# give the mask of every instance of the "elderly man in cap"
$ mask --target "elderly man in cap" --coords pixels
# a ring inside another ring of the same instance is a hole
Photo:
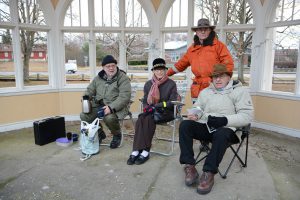
[[[169,77],[176,73],[181,72],[185,70],[190,66],[193,73],[195,77],[191,86],[191,98],[197,98],[200,92],[201,91],[208,86],[211,81],[210,75],[213,69],[213,65],[217,63],[222,63],[226,65],[228,71],[232,72],[233,68],[233,60],[231,55],[226,46],[221,42],[217,39],[214,25],[210,25],[209,19],[199,19],[197,26],[190,28],[196,33],[194,36],[194,43],[189,47],[187,51],[179,61],[171,68],[170,68],[167,73]]]
[[[195,167],[195,162],[193,148],[193,139],[210,142],[212,143],[211,149],[207,157],[203,166],[203,172],[200,179],[200,182],[197,188],[197,192],[201,194],[205,194],[210,192],[214,183],[214,176],[218,171],[218,167],[229,144],[229,143],[234,144],[240,142],[237,136],[234,132],[237,127],[241,127],[249,124],[253,117],[253,107],[250,95],[240,82],[231,80],[232,72],[223,64],[214,64],[212,73],[210,75],[212,82],[207,88],[202,91],[193,107],[199,110],[200,112],[188,113],[188,120],[184,120],[180,125],[179,129],[180,159],[180,163],[185,165],[184,170],[186,175],[185,178],[185,182],[188,187],[197,181],[199,175]]]
[[[119,120],[125,117],[128,112],[128,108],[127,106],[129,103],[131,95],[131,87],[130,80],[127,76],[124,71],[120,70],[117,66],[117,61],[112,55],[108,55],[103,58],[102,63],[103,70],[101,70],[88,86],[84,94],[83,98],[90,100],[92,104],[92,108],[90,113],[81,113],[80,116],[81,120],[86,121],[90,123],[97,117],[103,118],[104,122],[111,132],[113,136],[113,138],[110,144],[110,148],[117,148],[120,144],[122,138],[120,127]],[[99,142],[100,142],[107,137],[101,128],[98,132],[99,138]]]

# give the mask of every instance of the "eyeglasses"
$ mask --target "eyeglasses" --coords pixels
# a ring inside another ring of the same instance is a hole
[[[107,68],[114,68],[118,65],[114,64],[108,64],[103,67]]]
[[[217,79],[218,78],[222,79],[228,76],[227,74],[223,73],[224,74],[220,74],[212,76],[213,79]]]

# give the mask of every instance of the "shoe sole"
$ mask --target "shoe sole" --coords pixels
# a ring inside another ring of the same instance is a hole
[[[208,187],[210,188],[204,190],[202,189],[197,188],[197,193],[202,194],[207,194],[211,191],[214,184],[214,183],[210,186],[212,187]]]
[[[144,164],[145,162],[149,160],[150,157],[148,156],[149,157],[142,162],[139,162],[135,161],[135,164],[138,165]]]

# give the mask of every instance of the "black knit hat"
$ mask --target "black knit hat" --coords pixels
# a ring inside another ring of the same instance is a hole
[[[105,66],[106,64],[113,63],[117,64],[117,60],[115,60],[115,59],[112,55],[109,55],[105,56],[102,60],[102,66]]]
[[[161,58],[156,58],[153,62],[152,66],[153,64],[153,66],[151,70],[153,71],[154,69],[159,68],[163,68],[167,69],[165,60]]]

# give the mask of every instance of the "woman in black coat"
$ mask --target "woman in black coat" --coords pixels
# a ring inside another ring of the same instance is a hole
[[[178,98],[176,83],[172,80],[166,75],[167,69],[166,65],[165,60],[161,58],[158,58],[153,61],[153,75],[152,79],[146,82],[144,86],[143,111],[139,116],[135,125],[135,132],[133,146],[133,150],[127,161],[128,165],[138,164],[142,164],[146,162],[149,158],[149,154],[151,146],[153,136],[155,132],[156,127],[156,123],[153,117],[154,110],[165,114],[163,116],[162,122],[165,122],[173,120],[173,112],[174,107],[171,101],[176,101]]]

